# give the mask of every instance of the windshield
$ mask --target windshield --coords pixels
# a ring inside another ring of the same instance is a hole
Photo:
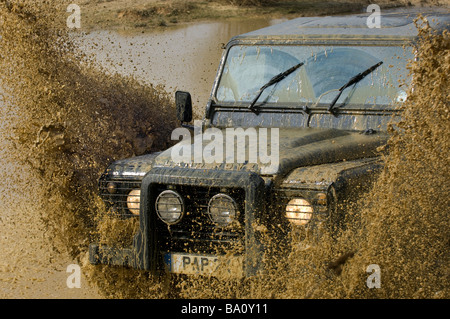
[[[397,102],[403,102],[406,98],[406,88],[403,83],[409,83],[408,72],[406,66],[407,60],[413,57],[411,50],[396,46],[308,46],[304,45],[268,46],[239,45],[230,47],[216,93],[215,97],[218,104],[248,105],[256,96],[261,86],[268,82],[274,76],[303,61],[304,65],[293,72],[281,81],[266,89],[257,100],[261,107],[296,107],[305,106],[314,107],[324,104],[330,104],[339,92],[338,90],[354,76],[382,60],[383,64],[360,81],[344,90],[335,106],[356,107],[385,107]]]

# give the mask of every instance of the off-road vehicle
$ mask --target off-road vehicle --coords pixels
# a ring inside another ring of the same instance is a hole
[[[153,272],[166,271],[172,273],[213,275],[221,269],[227,269],[234,275],[251,276],[264,268],[265,239],[273,235],[273,242],[283,245],[289,231],[297,229],[312,231],[319,225],[327,225],[331,229],[340,227],[348,205],[364,195],[383,166],[380,151],[388,140],[388,127],[402,116],[400,106],[406,99],[411,77],[408,73],[407,62],[415,57],[417,29],[414,23],[415,13],[390,13],[381,15],[379,28],[368,23],[369,14],[334,17],[302,17],[232,38],[225,47],[203,120],[192,124],[192,106],[190,93],[176,92],[176,111],[183,128],[173,136],[190,135],[165,151],[117,161],[111,164],[99,180],[100,194],[109,212],[121,218],[139,218],[139,228],[129,247],[113,247],[92,243],[89,249],[90,263],[126,266]],[[437,28],[448,29],[449,15],[437,12],[427,18]],[[217,148],[210,155],[214,160],[204,156],[209,144]],[[230,146],[225,144],[238,140],[246,142]],[[231,132],[233,137],[219,139]]]

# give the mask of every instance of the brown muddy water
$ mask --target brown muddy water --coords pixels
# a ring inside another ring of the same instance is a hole
[[[370,298],[449,298],[449,292],[449,154],[449,102],[450,46],[449,33],[437,37],[426,25],[421,30],[424,39],[418,61],[410,65],[415,74],[415,87],[404,107],[405,115],[399,131],[392,131],[389,156],[385,158],[386,167],[369,196],[350,214],[360,216],[340,236],[331,238],[324,234],[319,245],[295,246],[282,263],[275,262],[266,274],[242,281],[202,278],[186,279],[176,283],[151,277],[146,273],[126,269],[87,265],[86,248],[90,240],[103,240],[105,235],[115,234],[119,242],[125,226],[104,217],[95,185],[99,175],[112,160],[164,149],[169,143],[170,133],[178,124],[174,117],[173,92],[176,88],[192,91],[197,109],[203,108],[210,90],[221,52],[220,45],[233,35],[264,26],[248,23],[232,25],[218,23],[195,25],[154,34],[134,35],[100,32],[91,33],[82,39],[69,33],[65,25],[67,1],[0,1],[1,46],[0,51],[1,112],[0,191],[2,210],[0,216],[0,298]],[[379,265],[382,271],[381,289],[366,289],[367,267],[370,263]],[[68,264],[80,264],[82,275],[81,288],[67,288]],[[337,263],[341,269],[337,273],[330,265]]]

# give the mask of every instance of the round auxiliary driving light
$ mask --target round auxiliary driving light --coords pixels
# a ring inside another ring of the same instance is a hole
[[[115,194],[117,191],[117,186],[116,184],[112,182],[108,182],[106,185],[106,190],[107,188],[108,193],[113,194]]]
[[[166,190],[159,194],[156,200],[155,207],[157,213],[160,219],[167,224],[171,225],[176,223],[180,221],[184,213],[184,203],[182,198],[179,194],[174,191],[170,190]]]
[[[294,225],[300,226],[305,225],[311,220],[313,209],[312,205],[306,200],[302,198],[295,198],[290,200],[286,207],[286,218]]]
[[[132,214],[135,215],[139,215],[140,209],[140,193],[141,193],[140,189],[134,189],[130,191],[127,197],[127,207]]]
[[[237,218],[238,214],[238,210],[236,202],[229,196],[225,194],[217,194],[210,199],[208,206],[208,213],[210,218],[212,222],[219,226],[224,227],[228,225]]]

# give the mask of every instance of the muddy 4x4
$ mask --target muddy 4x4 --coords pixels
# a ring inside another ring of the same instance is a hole
[[[315,230],[319,224],[337,228],[343,219],[347,205],[362,196],[383,166],[379,151],[388,139],[387,126],[400,117],[399,105],[406,100],[410,80],[407,69],[407,60],[413,59],[417,34],[413,15],[393,13],[382,15],[380,28],[368,26],[368,15],[356,15],[340,17],[300,18],[232,38],[224,51],[203,120],[188,126],[192,119],[192,107],[190,93],[176,92],[177,115],[183,125],[172,134],[172,139],[182,140],[165,151],[117,161],[111,164],[99,181],[100,193],[110,212],[126,218],[139,218],[139,227],[129,247],[113,247],[94,243],[89,246],[90,263],[127,266],[154,272],[165,271],[176,273],[214,275],[220,271],[232,269],[233,274],[249,276],[264,268],[263,256],[266,246],[261,236],[274,236],[274,242],[282,244],[290,229]],[[448,30],[449,15],[436,13],[427,20]]]

